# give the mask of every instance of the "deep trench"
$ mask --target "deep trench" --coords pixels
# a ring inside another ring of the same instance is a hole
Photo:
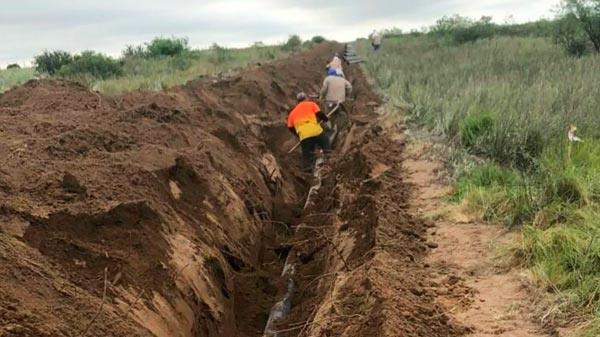
[[[332,118],[340,131],[333,148],[333,154],[326,166],[329,173],[324,173],[321,189],[313,197],[316,201],[305,207],[310,188],[319,180],[310,175],[302,174],[299,169],[300,150],[290,155],[281,151],[280,141],[291,137],[283,125],[262,127],[264,144],[256,147],[272,155],[285,173],[283,177],[287,187],[293,186],[296,197],[290,204],[275,187],[270,195],[258,201],[255,193],[240,182],[234,194],[245,202],[246,216],[261,226],[258,240],[242,238],[237,242],[210,236],[211,232],[205,228],[207,213],[199,205],[206,201],[218,205],[216,197],[205,192],[215,188],[203,174],[219,169],[219,163],[215,164],[210,153],[192,153],[199,164],[179,156],[173,166],[149,173],[138,180],[152,182],[148,189],[158,189],[152,203],[145,200],[125,202],[111,209],[85,213],[62,211],[45,218],[23,215],[32,224],[24,235],[24,241],[67,271],[70,281],[98,297],[102,296],[103,278],[98,276],[110,265],[110,273],[120,276],[113,282],[145,290],[139,302],[140,311],[156,314],[154,327],[138,316],[132,319],[130,328],[160,336],[169,336],[169,332],[182,336],[207,337],[246,337],[263,336],[273,305],[286,298],[290,283],[284,272],[286,261],[295,266],[293,290],[287,298],[289,303],[288,315],[271,326],[272,331],[283,329],[291,323],[309,320],[310,312],[321,303],[328,284],[316,290],[307,286],[311,280],[341,266],[335,260],[335,246],[329,239],[336,233],[328,233],[317,239],[322,227],[334,228],[332,216],[326,216],[340,208],[335,194],[337,179],[331,172],[337,169],[336,146],[343,143],[350,126],[348,115],[341,110]],[[171,270],[156,262],[165,260],[173,246],[169,240],[184,225],[176,226],[165,236],[161,217],[174,215],[190,222],[186,227],[190,245],[199,242],[214,245],[195,261]],[[227,129],[218,129],[212,135],[240,152],[244,149]],[[164,296],[164,302],[181,300],[165,310],[154,304],[153,292]],[[191,310],[190,317],[170,315],[179,305]],[[168,185],[174,181],[180,189],[181,198],[172,196]],[[73,268],[73,258],[87,263],[86,268]],[[297,336],[299,331],[291,330],[276,336],[281,337]],[[214,314],[214,303],[219,301],[225,312]],[[195,288],[200,281],[215,287],[207,290]],[[212,296],[213,303],[206,303],[201,295]],[[227,217],[214,213],[224,224]],[[266,199],[273,203],[270,208],[263,204]],[[105,250],[103,255],[97,252],[98,246]],[[264,177],[266,186],[273,183]],[[311,228],[299,230],[301,224]],[[217,85],[233,85],[229,81]],[[247,178],[253,183],[261,179]],[[197,260],[201,266],[194,269]]]
[[[320,294],[309,294],[294,280],[307,277],[302,272],[309,270],[311,275],[320,275],[325,273],[326,261],[331,253],[329,243],[320,243],[315,247],[298,249],[294,242],[306,240],[306,233],[298,233],[299,225],[309,223],[324,227],[330,219],[318,215],[332,211],[334,204],[329,201],[324,203],[319,192],[330,195],[335,183],[332,176],[323,173],[327,166],[331,170],[335,165],[335,158],[324,159],[322,152],[318,157],[317,164],[313,173],[299,173],[290,175],[287,179],[293,179],[298,197],[294,204],[274,204],[273,211],[270,217],[261,212],[263,224],[262,237],[257,248],[259,259],[256,267],[259,271],[255,277],[236,277],[234,303],[236,330],[236,336],[269,336],[278,337],[297,336],[299,331],[278,332],[289,319],[307,319],[307,313],[304,307],[308,303],[313,306],[321,301]],[[349,119],[346,111],[341,110],[331,118],[338,127],[333,144],[334,153],[337,145],[343,142],[350,125]],[[249,267],[225,251],[225,256],[230,266],[238,275]],[[289,165],[289,161],[299,161],[300,150],[289,156],[275,156],[284,169],[294,170]],[[275,139],[282,132],[281,128],[265,130],[267,143],[272,143],[271,138]],[[261,312],[253,312],[254,307],[248,304],[265,302]],[[249,284],[253,284],[258,292],[247,292]],[[295,256],[290,260],[290,252]],[[250,208],[251,213],[257,211]],[[275,201],[279,197],[274,195]],[[281,308],[282,303],[285,309]]]

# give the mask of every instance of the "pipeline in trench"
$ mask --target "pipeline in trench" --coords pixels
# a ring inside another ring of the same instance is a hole
[[[292,300],[297,287],[294,277],[297,270],[296,262],[293,262],[290,254],[287,255],[280,278],[286,283],[285,291],[281,300],[275,303],[271,310],[265,327],[263,336],[274,337],[280,337],[281,335],[275,327],[277,323],[283,320],[289,315],[292,308]],[[310,206],[314,206],[317,201],[318,194],[323,184],[323,179],[326,162],[330,160],[321,151],[321,158],[317,159],[313,173],[313,179],[302,208],[305,213]],[[337,122],[343,125],[347,123],[346,111],[339,111],[341,106],[339,104],[334,107],[330,107],[330,111],[328,115],[333,121],[333,127],[328,133],[330,144],[334,145],[337,138],[340,133]],[[299,230],[304,228],[300,225],[295,228],[293,237],[297,237]],[[339,115],[338,119],[332,116],[336,111]]]
[[[296,267],[290,260],[289,254],[285,262],[281,277],[287,281],[287,287],[283,299],[274,305],[271,311],[265,328],[264,335],[265,336],[279,337],[278,332],[274,330],[274,324],[278,321],[284,319],[290,312],[292,304],[292,299],[295,289],[295,283],[293,277],[295,273]],[[312,203],[322,185],[322,167],[323,159],[318,159],[314,173],[315,184],[310,189],[304,205],[303,210],[306,210],[308,206]],[[296,231],[300,228],[299,226]]]

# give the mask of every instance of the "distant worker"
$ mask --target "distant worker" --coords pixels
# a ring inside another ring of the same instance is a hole
[[[370,35],[372,47],[373,47],[374,51],[376,51],[380,49],[382,42],[382,37],[380,33],[375,30],[374,30],[372,34]]]
[[[295,135],[299,137],[302,151],[302,158],[303,170],[306,172],[311,172],[315,164],[315,151],[317,146],[321,148],[327,157],[331,150],[329,139],[324,133],[323,126],[322,128],[318,121],[329,122],[329,118],[322,112],[316,103],[308,100],[306,94],[302,92],[296,95],[298,103],[290,113],[287,122],[288,129]]]
[[[328,72],[328,76],[324,80],[322,88],[320,92],[320,99],[324,99],[330,107],[335,104],[345,102],[347,96],[351,94],[352,90],[352,84],[344,78],[338,75],[334,69],[330,69]]]
[[[337,74],[343,76],[341,77],[345,77],[343,72],[342,63],[341,59],[339,57],[339,53],[336,52],[331,62],[326,66],[328,70],[332,69],[336,70]]]

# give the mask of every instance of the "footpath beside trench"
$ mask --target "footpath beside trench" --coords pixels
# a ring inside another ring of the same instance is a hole
[[[432,223],[427,236],[429,245],[436,248],[423,260],[432,269],[431,278],[432,289],[437,295],[436,302],[440,304],[451,319],[466,327],[469,331],[464,336],[475,337],[550,337],[544,331],[542,324],[536,320],[537,311],[534,306],[531,289],[524,270],[504,266],[498,262],[498,254],[510,244],[515,242],[517,233],[506,230],[501,226],[482,222],[459,205],[449,203],[448,198],[452,191],[451,187],[443,183],[441,177],[445,169],[443,163],[435,159],[436,152],[432,143],[417,136],[409,137],[398,135],[402,139],[411,138],[405,154],[404,165],[406,169],[407,181],[411,184],[413,192],[410,201],[412,212]]]

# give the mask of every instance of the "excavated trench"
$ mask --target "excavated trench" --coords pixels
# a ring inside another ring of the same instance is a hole
[[[286,260],[298,264],[297,278],[324,272],[332,238],[309,240],[297,226],[307,224],[331,225],[332,196],[317,200],[317,206],[302,210],[313,177],[300,175],[298,154],[286,154],[294,141],[285,128],[285,118],[297,90],[317,92],[322,76],[322,66],[340,46],[326,44],[290,59],[256,67],[231,78],[197,81],[164,93],[138,91],[116,98],[92,93],[73,83],[35,80],[0,96],[0,109],[5,133],[15,146],[0,149],[9,161],[2,168],[2,240],[8,267],[1,276],[6,303],[42,313],[28,316],[19,323],[20,334],[64,336],[80,333],[84,327],[73,322],[91,320],[99,300],[106,317],[95,322],[86,335],[223,336],[262,336],[272,307],[286,293],[287,281],[281,276]],[[23,285],[18,272],[38,265],[43,265],[52,276],[33,278]],[[314,297],[301,288],[302,281],[295,281],[299,286],[293,293],[292,312]],[[28,299],[21,295],[31,288],[39,288],[38,294]],[[61,310],[48,311],[47,302],[60,303]],[[2,315],[10,324],[12,315]]]
[[[401,176],[388,173],[401,171],[401,145],[381,136],[383,129],[372,122],[376,99],[359,68],[349,65],[344,72],[354,85],[355,99],[346,104],[347,113],[335,114],[341,130],[332,159],[319,169],[319,178],[301,174],[299,153],[286,154],[295,142],[284,126],[295,92],[317,93],[323,78],[323,67],[340,45],[325,43],[291,58],[253,67],[233,77],[197,80],[164,92],[136,91],[120,97],[106,97],[75,84],[57,81],[33,81],[0,95],[0,157],[7,158],[0,170],[0,336],[53,336],[258,337],[264,334],[276,336],[384,336],[454,336],[457,331],[433,303],[433,295],[419,291],[427,274],[415,257],[427,250],[421,239],[425,226],[405,213],[406,188]],[[411,310],[415,316],[396,321],[387,319],[399,304]],[[278,302],[283,317],[268,324],[270,312]],[[318,183],[320,187],[307,204],[308,189]]]

